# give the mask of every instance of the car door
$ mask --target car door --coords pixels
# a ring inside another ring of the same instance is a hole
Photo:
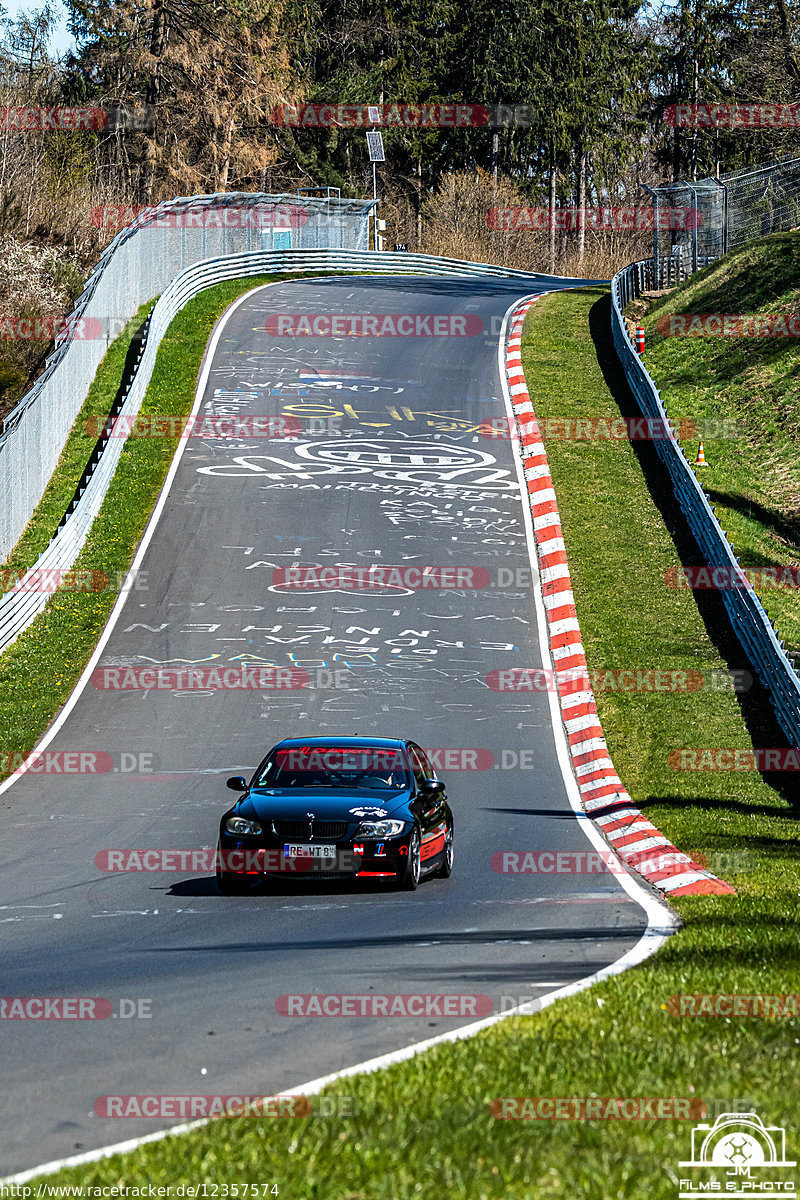
[[[441,855],[444,850],[447,827],[444,793],[426,794],[422,789],[422,785],[426,779],[436,779],[435,771],[423,750],[414,743],[409,743],[409,752],[416,788],[415,810],[420,821],[421,831],[421,860],[423,867],[430,864],[430,860]]]

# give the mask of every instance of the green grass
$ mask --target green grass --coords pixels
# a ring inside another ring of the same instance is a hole
[[[675,993],[800,991],[796,916],[800,877],[795,824],[786,801],[757,775],[680,775],[669,767],[668,751],[677,746],[751,744],[736,696],[705,689],[687,694],[598,694],[598,704],[615,762],[634,799],[681,848],[737,854],[740,870],[726,873],[738,888],[737,896],[684,898],[675,902],[685,924],[653,960],[534,1016],[512,1018],[469,1041],[446,1045],[386,1071],[344,1081],[328,1091],[352,1098],[355,1117],[277,1121],[224,1119],[184,1137],[163,1140],[124,1156],[57,1173],[48,1183],[96,1185],[277,1183],[282,1197],[307,1200],[410,1200],[417,1197],[462,1197],[466,1200],[584,1200],[676,1200],[681,1159],[688,1157],[691,1122],[670,1120],[627,1122],[501,1122],[490,1117],[489,1102],[499,1096],[704,1098],[721,1111],[735,1099],[754,1103],[766,1122],[785,1125],[794,1150],[800,1121],[796,1076],[800,1027],[798,1020],[675,1018],[664,1008]],[[590,667],[664,667],[723,670],[724,664],[690,594],[666,589],[662,573],[680,561],[633,447],[626,442],[548,443]],[[540,417],[616,417],[620,410],[604,381],[589,330],[590,316],[602,359],[608,356],[608,296],[598,289],[552,295],[536,304],[526,322],[522,353],[535,410]],[[308,1064],[297,1075],[314,1076]]]
[[[643,320],[646,336],[645,362],[661,393],[672,420],[693,419],[702,427],[721,429],[727,421],[736,437],[703,437],[709,468],[696,471],[744,566],[800,565],[800,343],[795,339],[696,337],[664,337],[657,330],[658,319],[674,313],[800,313],[800,232],[775,234],[729,254],[646,308]],[[797,590],[755,587],[786,643],[787,652],[800,658],[800,604]],[[682,442],[688,457],[694,462],[698,442],[696,437]]]

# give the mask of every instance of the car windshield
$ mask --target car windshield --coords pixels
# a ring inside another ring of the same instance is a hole
[[[265,787],[345,788],[399,790],[409,786],[403,754],[399,749],[380,747],[345,747],[333,745],[324,745],[286,747],[275,750],[261,770],[256,786]]]

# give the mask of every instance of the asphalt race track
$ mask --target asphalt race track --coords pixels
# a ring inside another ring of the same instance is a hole
[[[505,419],[496,348],[503,315],[521,292],[518,283],[456,279],[365,277],[292,282],[255,290],[226,319],[205,386],[201,414],[286,414],[302,419],[304,432],[295,440],[189,440],[137,581],[102,653],[101,667],[297,666],[309,672],[309,686],[291,690],[118,690],[88,685],[48,750],[110,753],[116,768],[102,774],[26,775],[0,795],[5,832],[0,881],[3,997],[104,997],[116,1014],[103,1020],[9,1020],[2,1022],[1,1174],[149,1133],[169,1122],[96,1117],[94,1101],[104,1095],[270,1094],[464,1024],[474,1018],[296,1018],[277,1012],[278,997],[298,993],[449,993],[490,995],[496,1012],[593,973],[633,948],[648,924],[644,910],[610,873],[513,875],[491,869],[499,850],[592,850],[570,806],[556,751],[548,694],[492,691],[486,676],[500,668],[543,666],[519,482],[511,441],[482,436],[481,422]],[[371,882],[292,881],[275,893],[223,898],[209,873],[108,873],[97,868],[94,856],[110,848],[197,848],[214,846],[219,815],[233,798],[224,778],[252,770],[268,747],[284,736],[369,734],[411,737],[428,749],[467,751],[440,763],[456,819],[456,866],[451,880],[426,881],[412,894]],[[437,337],[275,337],[264,332],[268,317],[296,313],[442,313],[482,318],[484,334]],[[487,584],[459,590],[300,590],[272,580],[274,571],[297,564],[483,567]],[[133,1002],[150,1016],[117,1016],[121,999]]]

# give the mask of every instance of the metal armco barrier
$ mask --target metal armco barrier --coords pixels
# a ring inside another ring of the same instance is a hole
[[[677,500],[708,566],[734,572],[740,564],[674,433],[656,385],[634,348],[623,318],[623,309],[629,301],[647,289],[653,276],[652,261],[646,260],[629,265],[612,279],[612,336],[627,382],[645,417],[667,423],[670,437],[655,439],[653,444],[669,473]],[[800,746],[800,678],[784,651],[783,644],[750,583],[746,581],[740,589],[721,589],[720,594],[734,630],[757,674],[769,693],[777,719],[793,746]]]
[[[135,417],[140,410],[153,370],[160,341],[177,312],[193,297],[206,288],[224,280],[271,273],[331,271],[450,276],[500,277],[523,281],[533,285],[546,281],[554,285],[576,286],[609,281],[559,278],[458,260],[396,252],[325,250],[259,251],[203,261],[184,270],[171,281],[154,306],[140,360],[119,413],[123,417]],[[0,597],[0,652],[11,643],[45,607],[50,596],[40,591],[26,590],[26,579],[34,578],[33,572],[70,570],[84,544],[114,474],[126,440],[121,437],[109,438],[71,513],[67,516],[53,540],[16,589]]]

